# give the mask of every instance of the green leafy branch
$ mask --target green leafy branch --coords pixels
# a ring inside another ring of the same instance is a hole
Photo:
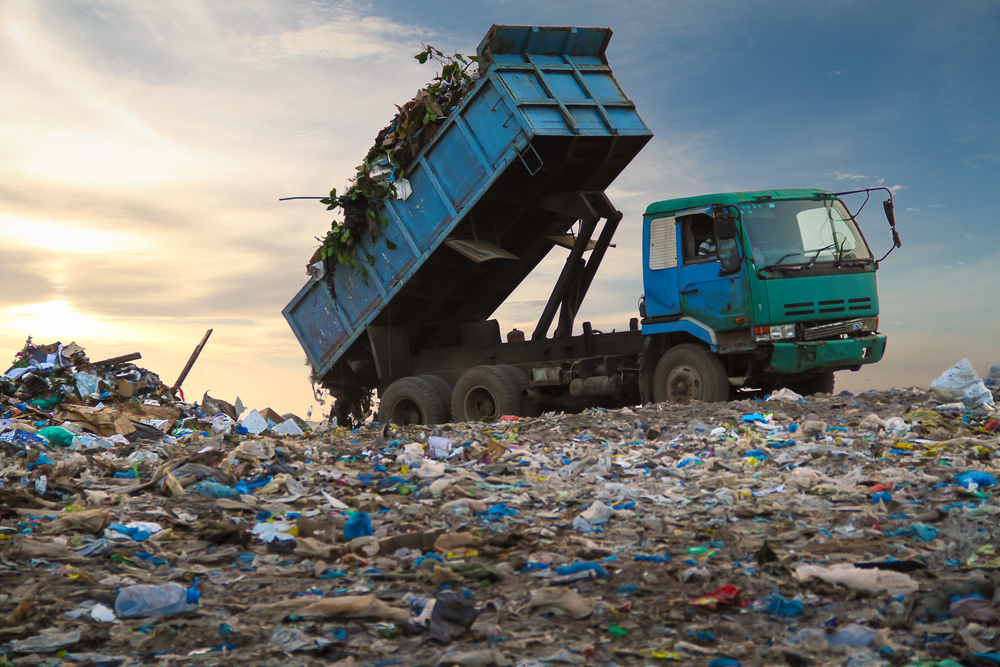
[[[441,71],[430,84],[425,87],[426,91],[432,95],[437,102],[439,107],[446,110],[458,101],[464,93],[467,87],[473,83],[474,79],[470,69],[478,63],[478,56],[464,55],[457,52],[449,56],[442,51],[430,45],[422,44],[424,49],[413,57],[420,63],[424,64],[429,60],[441,63]],[[435,121],[438,115],[427,104],[424,120],[425,125]]]
[[[395,182],[384,176],[372,179],[373,165],[382,160],[382,167],[390,167],[401,175],[402,169],[391,161],[391,151],[372,151],[357,168],[354,182],[347,192],[339,196],[336,189],[331,189],[329,197],[319,200],[330,210],[342,209],[344,216],[343,222],[333,221],[330,230],[322,240],[319,257],[330,272],[336,264],[346,265],[367,282],[370,276],[368,267],[375,264],[375,257],[368,252],[361,243],[363,234],[367,230],[371,232],[374,241],[388,225],[388,219],[381,211],[382,201],[396,196]],[[389,238],[383,237],[386,249],[395,250],[396,246]],[[356,259],[357,249],[364,255],[361,259]]]
[[[355,180],[344,194],[338,195],[336,189],[331,189],[329,197],[319,200],[330,210],[341,209],[344,215],[344,222],[332,221],[330,230],[322,240],[318,255],[331,278],[336,265],[347,265],[367,283],[370,276],[368,268],[375,265],[375,258],[361,245],[365,230],[370,232],[374,243],[388,225],[388,219],[381,211],[383,202],[397,196],[396,183],[404,177],[404,170],[430,138],[449,108],[457,104],[475,79],[469,70],[479,59],[457,53],[450,56],[432,46],[424,45],[424,50],[414,56],[422,64],[429,61],[441,63],[441,71],[435,79],[417,94],[416,98],[403,107],[389,126],[381,132],[361,165],[357,166]],[[396,250],[396,244],[383,236],[387,250]]]

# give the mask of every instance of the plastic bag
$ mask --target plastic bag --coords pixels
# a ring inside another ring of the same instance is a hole
[[[593,530],[595,526],[601,525],[607,523],[611,517],[613,510],[609,507],[599,500],[595,500],[588,509],[574,519],[573,527],[577,530],[583,532]]]
[[[349,541],[353,540],[359,537],[369,536],[373,535],[373,531],[369,515],[365,512],[356,511],[351,513],[350,517],[344,526],[344,532],[345,538]]]
[[[37,435],[47,440],[51,446],[68,447],[73,443],[74,434],[60,427],[50,426],[38,431]]]
[[[73,375],[79,395],[83,399],[93,395],[99,394],[99,386],[100,378],[96,373],[88,372],[78,372]]]
[[[943,402],[962,402],[967,408],[986,407],[995,410],[995,404],[991,393],[986,387],[983,381],[972,367],[968,359],[963,359],[956,364],[931,383],[930,392]]]

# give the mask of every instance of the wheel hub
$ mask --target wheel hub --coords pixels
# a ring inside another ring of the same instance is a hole
[[[468,392],[465,405],[466,409],[466,413],[470,419],[481,420],[495,419],[499,416],[497,413],[497,401],[494,395],[486,387],[477,387]]]
[[[391,413],[391,422],[400,425],[414,425],[423,423],[423,416],[418,405],[413,400],[401,399],[393,405]]]
[[[701,398],[703,387],[700,375],[691,365],[681,365],[673,369],[670,373],[667,380],[668,398],[671,402],[684,403]]]

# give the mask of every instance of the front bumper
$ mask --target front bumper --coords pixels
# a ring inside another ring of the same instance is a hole
[[[835,370],[879,362],[884,354],[887,338],[882,333],[869,336],[847,339],[807,342],[774,343],[770,363],[765,371],[773,373],[797,373],[820,368]]]

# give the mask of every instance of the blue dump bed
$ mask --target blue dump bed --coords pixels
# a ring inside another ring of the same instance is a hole
[[[557,236],[567,234],[577,217],[538,206],[542,198],[562,193],[604,190],[653,136],[614,77],[604,54],[612,33],[604,28],[493,26],[478,49],[481,78],[407,170],[413,193],[405,200],[388,200],[383,207],[389,225],[383,232],[398,248],[389,251],[380,239],[375,246],[366,231],[364,246],[377,259],[367,283],[347,267],[337,267],[331,286],[326,279],[311,280],[282,311],[306,353],[317,376],[327,384],[358,384],[359,377],[353,372],[371,357],[366,327],[406,325],[407,343],[413,351],[461,345],[461,324],[488,318],[554,246]]]

